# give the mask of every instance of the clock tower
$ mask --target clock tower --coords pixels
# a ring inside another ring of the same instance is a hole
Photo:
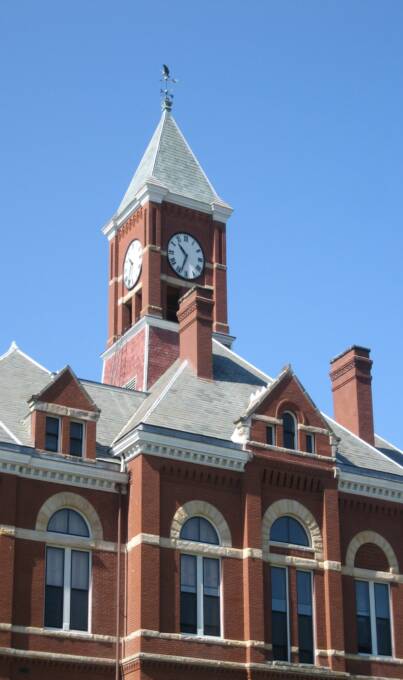
[[[163,102],[162,116],[116,213],[102,230],[109,242],[109,318],[107,347],[103,355],[103,383],[146,390],[166,371],[179,355],[178,321],[177,314],[180,298],[196,285],[207,290],[213,301],[213,334],[225,344],[231,345],[227,318],[226,223],[233,209],[218,196],[180,130],[171,112],[172,98],[167,95]]]

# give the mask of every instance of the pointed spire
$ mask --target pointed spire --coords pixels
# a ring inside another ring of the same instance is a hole
[[[220,198],[206,175],[179,128],[164,99],[162,116],[127,190],[117,212],[118,217],[131,206],[135,204],[144,187],[151,185],[154,190],[159,190],[164,200],[184,205],[195,204],[191,207],[211,212],[216,208],[229,216],[233,210]]]

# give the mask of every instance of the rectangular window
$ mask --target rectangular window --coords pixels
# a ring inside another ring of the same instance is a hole
[[[357,634],[358,652],[364,654],[370,654],[392,656],[391,631],[390,606],[389,601],[389,586],[385,584],[356,580],[355,585],[357,626]]]
[[[46,554],[45,612],[44,617],[45,627],[67,630],[73,630],[88,631],[89,593],[90,553],[83,551],[73,550],[69,548],[46,547]]]
[[[289,661],[289,646],[288,603],[287,571],[285,568],[273,567],[271,569],[272,622],[272,639],[273,659]]]
[[[314,453],[315,446],[314,439],[314,435],[311,433],[307,433],[306,436],[306,451],[309,453]]]
[[[180,608],[180,632],[210,636],[220,636],[220,563],[218,559],[189,555],[181,555]]]
[[[56,452],[59,450],[59,433],[60,423],[59,419],[54,417],[46,416],[45,433],[45,449],[49,451]]]
[[[72,421],[70,423],[70,446],[69,451],[70,455],[81,457],[83,454],[83,446],[84,428],[83,423]]]
[[[268,425],[266,428],[266,443],[269,445],[275,445],[275,429],[274,425]]]
[[[298,626],[299,652],[299,662],[313,664],[314,660],[313,627],[312,589],[312,574],[308,572],[297,570],[297,604]]]

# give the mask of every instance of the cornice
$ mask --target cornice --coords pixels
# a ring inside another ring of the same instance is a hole
[[[403,482],[394,481],[389,479],[385,479],[375,478],[370,476],[351,473],[339,469],[338,474],[338,487],[341,492],[380,499],[399,503],[403,503]]]
[[[113,454],[124,456],[126,463],[142,454],[177,460],[212,467],[242,472],[252,456],[247,452],[235,447],[220,446],[216,444],[208,443],[194,439],[181,438],[144,430],[137,429],[128,435],[113,448]]]
[[[39,454],[35,452],[14,451],[3,448],[0,451],[0,473],[14,475],[20,477],[77,487],[89,488],[100,491],[117,492],[120,486],[125,490],[128,478],[126,473],[97,466],[97,461],[91,462],[76,460],[72,461],[64,457],[59,460],[48,454]]]

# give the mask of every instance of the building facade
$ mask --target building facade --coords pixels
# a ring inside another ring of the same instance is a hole
[[[117,212],[102,230],[109,241],[109,323],[101,383],[78,378],[69,366],[54,374],[12,344],[0,361],[0,680],[57,678],[150,680],[290,678],[403,678],[403,453],[373,431],[370,350],[355,345],[331,361],[330,374],[334,400],[334,419],[319,410],[289,365],[273,379],[233,352],[227,317],[226,224],[232,209],[218,196],[175,122],[168,97],[158,125]]]

